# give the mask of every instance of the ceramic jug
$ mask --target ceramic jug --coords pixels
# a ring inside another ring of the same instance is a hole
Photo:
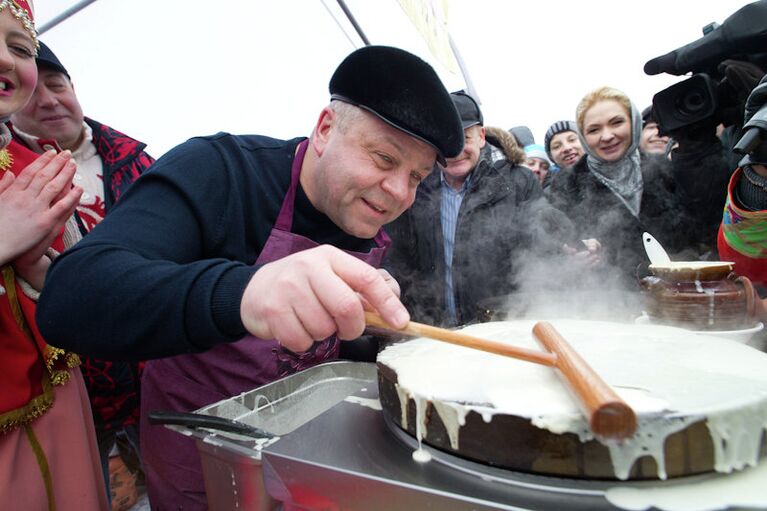
[[[640,279],[640,285],[643,293],[645,310],[653,323],[663,324],[696,330],[739,330],[753,327],[756,323],[755,308],[755,292],[751,281],[746,277],[737,275],[732,271],[734,263],[718,262],[714,263],[673,263],[669,265],[656,266],[650,265],[651,275]]]

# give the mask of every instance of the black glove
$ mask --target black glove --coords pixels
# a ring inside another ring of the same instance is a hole
[[[754,87],[747,98],[744,116],[744,122],[748,123],[751,119],[763,106],[767,104],[767,74],[762,77],[762,78],[758,86]]]
[[[751,62],[728,59],[719,64],[718,71],[724,78],[719,82],[718,92],[720,101],[719,114],[720,121],[726,126],[742,124],[745,104],[749,95],[765,74],[763,70]]]

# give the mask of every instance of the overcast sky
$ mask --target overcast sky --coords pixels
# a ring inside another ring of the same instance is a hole
[[[309,134],[328,97],[327,84],[336,64],[362,43],[341,12],[335,0],[232,0],[215,2],[199,0],[99,0],[40,37],[55,51],[69,71],[86,114],[149,144],[149,152],[157,157],[189,137],[222,131],[263,134],[285,138]],[[576,104],[587,91],[605,84],[625,90],[640,110],[650,104],[654,93],[684,78],[665,75],[649,77],[641,69],[647,60],[702,37],[701,28],[710,22],[720,22],[748,2],[728,0],[527,0],[449,0],[448,27],[480,96],[487,126],[529,125],[540,144],[548,125],[563,118],[573,118]],[[396,0],[345,0],[372,43],[397,46],[417,54],[433,64],[450,91],[465,87],[462,75],[451,73],[434,58]],[[72,0],[35,0],[38,27],[77,2]]]

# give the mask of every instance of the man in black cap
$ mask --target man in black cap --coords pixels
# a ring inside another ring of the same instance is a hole
[[[557,236],[570,225],[566,217],[547,203],[539,181],[528,168],[503,159],[494,162],[481,156],[486,147],[482,113],[476,101],[462,90],[451,95],[461,117],[465,141],[463,151],[429,176],[418,189],[414,205],[386,229],[393,239],[392,251],[386,263],[402,288],[402,298],[414,320],[446,326],[462,325],[479,319],[480,305],[485,299],[511,293],[518,288],[515,281],[521,260],[531,254],[560,253],[564,238],[557,240]]]
[[[106,125],[85,117],[67,70],[50,48],[41,41],[36,60],[38,71],[38,81],[34,94],[25,108],[14,114],[11,119],[15,138],[34,151],[41,153],[49,149],[70,150],[78,166],[75,183],[85,189],[78,209],[84,231],[90,231],[104,216],[127,189],[155,160],[144,151],[146,145]]]
[[[77,97],[68,71],[51,49],[40,40],[37,58],[38,79],[34,94],[25,107],[12,116],[12,132],[15,139],[35,152],[41,153],[52,148],[58,151],[70,150],[77,167],[73,182],[84,189],[76,212],[82,234],[86,234],[102,220],[128,188],[155,160],[145,152],[145,144],[85,116]],[[118,437],[124,454],[132,460],[138,459],[139,382],[140,376],[139,365],[134,362],[107,361],[84,356],[81,367],[90,399],[108,495],[110,495],[110,453]],[[112,464],[114,473],[123,466],[119,457],[115,457]],[[131,490],[131,481],[118,481],[122,490]]]
[[[653,154],[665,156],[667,152],[667,148],[669,141],[669,137],[660,135],[658,123],[653,111],[652,104],[642,111],[642,129],[639,148],[643,157]]]
[[[418,184],[430,173],[435,162],[459,155],[463,145],[463,130],[452,100],[432,68],[414,55],[395,48],[370,45],[352,53],[338,66],[330,82],[331,103],[322,109],[311,136],[284,141],[262,136],[236,136],[224,133],[192,139],[164,155],[132,188],[121,204],[94,232],[56,261],[48,275],[38,310],[40,330],[52,344],[96,356],[149,359],[142,379],[142,449],[151,505],[160,509],[206,509],[205,494],[199,456],[193,441],[147,421],[144,413],[153,410],[190,411],[338,356],[339,339],[355,339],[364,331],[363,305],[376,310],[394,327],[404,327],[410,316],[398,297],[397,286],[386,273],[376,270],[390,241],[382,229],[412,204]]]

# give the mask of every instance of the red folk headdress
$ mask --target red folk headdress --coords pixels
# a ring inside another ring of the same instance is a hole
[[[19,20],[24,28],[29,34],[36,46],[39,46],[37,39],[37,33],[35,27],[32,0],[0,0],[0,12],[7,7],[14,16],[15,18]]]

